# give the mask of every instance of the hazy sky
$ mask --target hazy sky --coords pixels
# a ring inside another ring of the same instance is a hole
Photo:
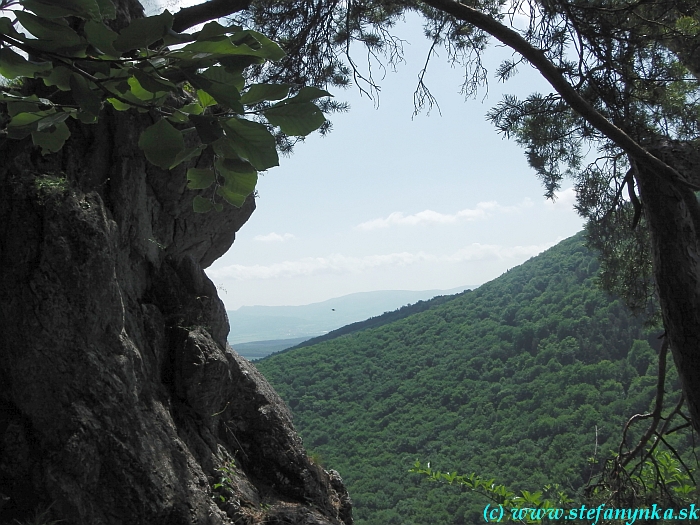
[[[543,199],[544,190],[518,145],[499,136],[483,116],[505,93],[520,95],[552,91],[527,65],[520,66],[520,73],[503,85],[492,77],[500,58],[510,56],[504,49],[492,47],[486,55],[490,78],[487,100],[483,89],[475,99],[466,100],[459,94],[463,73],[446,64],[444,51],[432,60],[426,82],[439,102],[441,110],[413,117],[413,93],[429,47],[415,18],[395,30],[405,41],[405,63],[382,79],[379,107],[355,88],[333,91],[337,99],[350,102],[350,112],[332,116],[333,132],[323,138],[312,134],[292,155],[259,178],[257,210],[239,232],[233,247],[207,270],[228,310],[245,305],[301,305],[355,292],[388,289],[446,289],[469,284],[482,284],[582,229],[583,223],[572,207],[575,198],[568,182],[555,204]],[[357,61],[363,56],[358,46]]]

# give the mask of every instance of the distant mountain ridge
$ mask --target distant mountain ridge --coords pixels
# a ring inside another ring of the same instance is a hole
[[[229,343],[235,347],[239,344],[253,342],[316,337],[344,326],[378,316],[386,312],[391,312],[405,305],[427,300],[439,295],[450,295],[477,287],[473,285],[444,290],[428,290],[420,291],[398,290],[389,290],[355,293],[312,304],[297,306],[244,306],[234,311],[227,311],[231,328],[228,338]]]
[[[471,288],[455,294],[438,295],[430,299],[416,302],[365,320],[356,322],[331,331],[326,334],[303,341],[294,346],[281,350],[284,352],[313,345],[364,330],[383,326],[440,305],[452,300],[457,296],[472,292]]]

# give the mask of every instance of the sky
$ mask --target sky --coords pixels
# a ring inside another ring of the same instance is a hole
[[[490,86],[468,101],[460,94],[463,72],[447,64],[444,50],[432,59],[425,81],[441,107],[414,116],[413,94],[430,45],[423,37],[417,17],[396,28],[396,33],[405,40],[405,62],[382,77],[375,64],[375,76],[382,88],[378,99],[371,100],[356,87],[330,90],[338,100],[350,102],[350,112],[331,115],[334,130],[326,136],[311,135],[277,166],[259,176],[257,210],[237,234],[233,247],[205,271],[216,285],[228,311],[247,305],[301,305],[363,291],[444,289],[483,284],[581,230],[584,224],[573,208],[575,197],[571,181],[564,181],[556,203],[544,199],[542,185],[526,161],[523,149],[512,141],[504,139],[485,118],[486,112],[506,94],[525,96],[535,90],[545,94],[552,90],[528,65],[521,65],[519,74],[504,84],[493,77],[500,59],[511,57],[509,51],[492,45],[485,54]],[[363,53],[357,48],[358,63]]]

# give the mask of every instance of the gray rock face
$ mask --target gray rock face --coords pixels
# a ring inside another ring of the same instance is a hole
[[[236,232],[255,210],[252,196],[239,210],[227,205],[222,213],[194,214],[191,204],[194,192],[185,189],[184,168],[169,173],[148,164],[136,146],[140,130],[151,121],[149,115],[106,114],[99,125],[74,127],[72,138],[60,153],[44,157],[27,142],[0,141],[0,464],[0,523],[26,519],[38,508],[50,507],[49,515],[70,525],[173,525],[237,523],[352,524],[350,500],[337,473],[328,473],[310,462],[293,427],[289,411],[258,371],[227,346],[228,320],[214,285],[202,271],[231,246]]]

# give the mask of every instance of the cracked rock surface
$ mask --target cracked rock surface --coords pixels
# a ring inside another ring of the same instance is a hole
[[[310,524],[351,525],[351,502],[337,472],[327,472],[310,462],[293,427],[289,410],[255,368],[225,343],[229,328],[224,306],[203,270],[230,248],[237,232],[256,207],[251,196],[239,210],[227,205],[222,213],[194,214],[191,203],[195,193],[185,189],[184,167],[168,173],[147,163],[136,144],[149,115],[105,112],[99,125],[72,128],[73,135],[61,152],[44,157],[27,141],[0,142],[0,458],[0,524],[30,518],[37,509],[50,507],[49,516],[69,525]]]

